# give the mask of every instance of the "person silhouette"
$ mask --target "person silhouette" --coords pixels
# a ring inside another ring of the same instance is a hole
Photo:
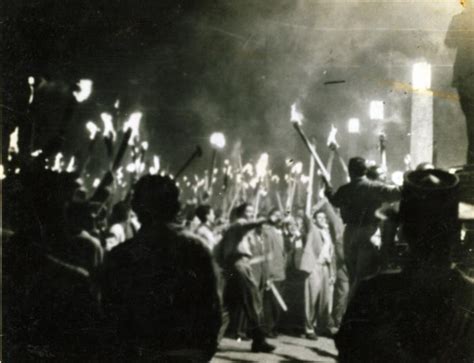
[[[460,13],[454,16],[449,26],[445,41],[446,47],[457,49],[456,57],[453,69],[453,77],[452,84],[458,91],[461,108],[465,116],[466,121],[468,141],[467,164],[474,164],[474,6],[472,0],[460,0],[461,4],[464,6],[464,10]]]

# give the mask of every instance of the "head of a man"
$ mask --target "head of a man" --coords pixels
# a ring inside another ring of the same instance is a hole
[[[348,169],[350,178],[353,179],[364,176],[367,172],[367,168],[366,161],[364,158],[360,157],[354,157],[349,160]]]
[[[314,221],[317,226],[318,227],[322,229],[326,229],[329,227],[327,218],[326,214],[322,211],[318,211],[314,213]]]
[[[235,217],[239,219],[240,218],[250,220],[253,218],[254,214],[254,210],[253,206],[247,203],[241,203],[235,210]]]
[[[207,223],[213,223],[215,220],[215,215],[214,211],[211,206],[207,204],[202,204],[204,205],[199,205],[196,209],[195,213],[196,217],[200,220],[200,222],[204,224]]]
[[[132,202],[132,207],[137,215],[140,222],[144,226],[158,222],[163,222],[165,223],[173,221],[176,217],[180,209],[179,196],[180,192],[174,181],[169,176],[151,175],[146,175],[139,180],[135,186]]]
[[[272,225],[277,225],[281,224],[282,219],[282,215],[279,209],[275,208],[269,212],[268,217],[269,220]]]

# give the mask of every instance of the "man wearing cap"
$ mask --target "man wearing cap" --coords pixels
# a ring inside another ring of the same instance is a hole
[[[204,242],[196,236],[182,230],[173,224],[180,209],[179,199],[179,191],[174,181],[168,177],[147,175],[141,178],[135,186],[132,207],[139,219],[142,226],[136,236],[113,249],[107,257],[103,281],[104,309],[108,315],[109,331],[113,333],[110,342],[114,361],[187,361],[206,362],[211,359],[217,348],[217,337],[221,322],[220,306],[211,255]]]
[[[450,263],[450,250],[459,238],[460,226],[458,219],[458,180],[456,176],[440,170],[411,171],[405,178],[398,217],[402,236],[409,245],[409,259],[401,272],[385,272],[361,282],[350,303],[335,341],[338,349],[340,362],[472,362],[474,357],[474,281]]]
[[[340,209],[342,218],[345,225],[344,236],[344,251],[351,291],[353,291],[359,281],[377,271],[377,250],[371,242],[371,238],[378,229],[378,220],[375,215],[375,211],[385,202],[390,202],[398,200],[400,196],[400,189],[395,186],[391,186],[380,181],[369,180],[366,175],[367,171],[366,160],[360,157],[354,157],[349,160],[349,170],[350,182],[340,187],[334,195],[330,188],[326,188],[326,195],[332,205]]]

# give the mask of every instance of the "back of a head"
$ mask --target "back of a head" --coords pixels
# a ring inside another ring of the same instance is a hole
[[[429,256],[434,257],[447,258],[452,245],[459,236],[458,206],[459,200],[458,189],[459,181],[456,175],[437,169],[419,170],[410,172],[405,175],[400,206],[400,220],[403,234],[409,245],[412,256],[421,259]]]
[[[367,168],[366,161],[364,158],[360,157],[354,157],[349,160],[348,167],[349,174],[351,178],[355,178],[363,176],[367,173]]]
[[[171,222],[177,215],[180,209],[179,196],[179,190],[174,181],[169,176],[151,175],[146,175],[139,180],[135,186],[132,204],[132,208],[137,215],[140,222],[144,225],[150,224],[154,222]]]
[[[245,213],[248,206],[248,203],[244,202],[235,208],[233,217],[236,219],[242,218],[245,217]]]
[[[196,217],[202,222],[200,223],[206,223],[208,218],[208,216],[211,210],[211,206],[206,204],[202,204],[197,207],[195,213]]]

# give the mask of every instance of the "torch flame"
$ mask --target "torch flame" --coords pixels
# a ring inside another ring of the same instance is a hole
[[[72,156],[68,165],[66,169],[66,172],[70,173],[74,171],[75,169],[75,158],[76,157]]]
[[[117,99],[114,104],[114,108],[117,109],[120,107],[120,101],[121,100]]]
[[[339,146],[336,139],[336,135],[338,130],[333,126],[335,125],[331,125],[331,130],[328,137],[327,142],[327,146],[329,147],[333,147],[338,148]]]
[[[303,164],[302,162],[298,162],[296,163],[295,163],[291,170],[292,173],[298,175],[302,173],[303,168]]]
[[[103,122],[104,129],[103,132],[103,136],[111,138],[114,141],[116,138],[116,133],[113,124],[112,120],[112,116],[108,113],[105,112],[100,115]]]
[[[89,136],[90,140],[94,140],[96,136],[96,135],[100,130],[94,122],[90,121],[89,120],[86,124],[86,128],[89,132],[90,134]]]
[[[54,171],[61,171],[62,162],[63,154],[60,152],[56,154],[54,164],[51,170]]]
[[[11,153],[14,153],[18,154],[19,152],[18,142],[19,134],[19,127],[16,127],[14,131],[10,134],[9,141],[9,147],[8,151]]]
[[[257,177],[261,179],[264,178],[267,171],[269,156],[267,153],[262,153],[255,167],[256,171]]]
[[[301,125],[304,118],[304,115],[297,109],[296,104],[297,103],[293,103],[291,107],[291,122],[297,123],[297,124]]]
[[[158,173],[160,169],[160,160],[158,156],[156,155],[154,155],[153,158],[153,167],[152,165],[149,169],[150,174],[153,175],[159,174]]]
[[[139,132],[140,122],[142,117],[142,113],[140,112],[135,112],[130,115],[129,120],[124,123],[123,131],[125,132],[129,129],[131,129],[132,133],[129,141],[129,145],[133,145],[135,141],[139,141]]]
[[[77,101],[78,102],[80,103],[88,99],[92,91],[93,82],[91,80],[87,79],[81,79],[77,84],[79,88],[79,91],[74,91],[73,94]]]

